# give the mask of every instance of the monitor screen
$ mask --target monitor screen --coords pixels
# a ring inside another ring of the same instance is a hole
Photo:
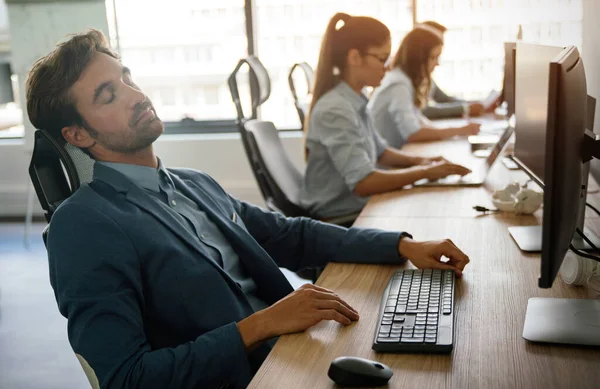
[[[504,45],[505,58],[504,63],[503,95],[503,99],[507,104],[507,118],[514,114],[515,110],[515,66],[516,46],[516,42],[505,42]]]
[[[515,146],[514,155],[515,159],[533,179],[539,183],[543,183],[545,159],[546,139],[546,124],[548,113],[548,95],[550,62],[560,54],[563,48],[522,43],[518,41],[516,50],[515,103]]]
[[[576,47],[572,46],[565,48],[549,65],[548,111],[547,126],[545,139],[546,151],[544,170],[544,204],[542,234],[542,253],[540,287],[545,288],[551,287],[573,239],[577,224],[583,231],[583,219],[585,210],[587,175],[588,170],[584,168],[582,149],[588,118],[588,100],[585,73],[582,60]]]

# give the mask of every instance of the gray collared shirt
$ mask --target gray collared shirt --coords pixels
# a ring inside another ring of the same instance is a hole
[[[210,255],[240,287],[248,298],[252,308],[256,311],[266,308],[268,304],[256,296],[257,287],[253,279],[247,275],[236,252],[229,243],[216,224],[211,221],[205,212],[200,209],[196,203],[177,190],[168,172],[160,160],[158,169],[137,165],[106,162],[95,162],[113,169],[124,175],[135,184],[144,190],[172,213],[172,214],[191,234],[197,238]]]
[[[360,197],[353,192],[356,185],[376,169],[377,161],[388,145],[375,130],[370,116],[366,109],[368,100],[364,95],[356,93],[347,83],[341,81],[335,87],[320,98],[311,112],[306,135],[306,146],[308,153],[306,172],[300,194],[300,201],[303,206],[317,216],[323,218],[344,215],[360,211],[368,201],[368,197]]]
[[[415,106],[414,102],[415,90],[409,77],[400,68],[395,68],[386,74],[382,81],[380,86],[374,92],[368,107],[371,114],[377,130],[382,136],[392,147],[401,148],[407,141],[410,136],[420,130],[423,116],[419,109]]]

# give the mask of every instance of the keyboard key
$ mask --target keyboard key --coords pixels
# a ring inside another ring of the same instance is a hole
[[[409,337],[411,338],[405,338],[403,337],[399,340],[403,343],[423,343],[423,339],[421,338],[415,338]]]
[[[430,344],[432,343],[436,343],[437,341],[436,337],[425,337],[424,342],[425,343]]]
[[[415,325],[426,325],[427,321],[425,320],[416,320],[415,323]]]
[[[400,340],[401,339],[397,337],[395,338],[382,338],[378,337],[377,341],[381,343],[398,343]]]
[[[394,312],[402,314],[407,312],[407,309],[405,305],[397,305],[394,311],[393,309],[391,312]],[[387,309],[386,307],[386,313],[387,311],[388,307]]]
[[[404,328],[403,324],[398,323],[394,323],[393,325],[392,323],[391,329],[393,330],[400,329]]]
[[[381,324],[384,325],[390,325],[394,322],[390,319],[391,320],[384,320],[386,319],[382,320]]]
[[[384,319],[392,319],[394,316],[394,314],[392,313],[384,313],[383,316]]]
[[[381,325],[380,328],[380,332],[384,333],[385,332],[389,333],[391,329],[391,326],[389,325]]]
[[[391,331],[389,336],[392,337],[400,337],[402,332],[401,330],[393,330]]]
[[[404,315],[396,314],[395,316],[394,314],[393,321],[396,322],[403,322],[405,321],[405,317]]]
[[[395,311],[395,307],[385,307],[384,312],[387,313],[394,313]]]

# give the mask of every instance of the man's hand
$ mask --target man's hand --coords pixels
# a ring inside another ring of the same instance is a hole
[[[455,246],[451,240],[417,242],[409,238],[401,238],[399,245],[399,251],[400,255],[408,259],[418,268],[435,269],[433,268],[455,270],[457,277],[460,277],[464,268],[469,262],[468,256]],[[448,258],[448,262],[442,262],[442,257]]]
[[[463,176],[470,173],[471,170],[467,168],[460,165],[454,164],[444,160],[440,162],[434,162],[426,167],[424,169],[424,177],[429,180],[432,181],[440,179],[450,175],[457,174]]]
[[[359,319],[359,313],[332,291],[312,284],[306,284],[266,309],[260,311],[239,322],[238,327],[246,348],[250,348],[255,344],[266,339],[285,334],[304,331],[323,320],[334,320],[344,325],[348,325]]]

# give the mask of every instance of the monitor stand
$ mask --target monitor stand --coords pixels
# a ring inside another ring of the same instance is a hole
[[[542,238],[542,226],[514,226],[508,228],[510,234],[517,244],[520,249],[525,252],[541,252]],[[591,251],[592,247],[586,242],[576,233],[573,238],[572,243],[575,248],[584,251]],[[600,238],[594,232],[587,228],[584,228],[584,234],[593,242],[595,246],[600,248]]]
[[[600,346],[600,300],[592,299],[533,298],[529,298],[523,331],[523,338],[533,342],[557,343],[592,346]]]

